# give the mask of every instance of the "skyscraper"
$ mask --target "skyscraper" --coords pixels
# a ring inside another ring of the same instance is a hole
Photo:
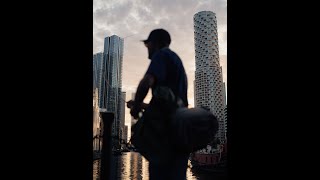
[[[98,90],[99,89],[95,88],[93,94],[93,150],[99,150],[99,138],[98,138],[100,135],[100,125],[101,121],[99,113],[98,100]]]
[[[124,129],[123,138],[126,144],[128,141],[128,126],[126,125],[125,124]]]
[[[227,133],[227,103],[226,88],[226,83],[225,82],[223,83],[224,87],[223,85],[224,89],[223,90],[224,94],[225,106],[224,110],[225,118],[225,133]]]
[[[120,121],[119,122],[119,129],[121,129],[121,131],[119,131],[119,136],[121,139],[125,139],[123,137],[123,134],[125,130],[125,110],[126,102],[124,101],[126,98],[126,92],[121,92],[120,108],[120,112],[119,117]]]
[[[131,117],[131,128],[135,123],[136,125],[137,119],[134,119],[132,115]],[[132,99],[133,101],[135,97],[135,93],[132,93]]]
[[[227,105],[226,105],[224,110],[225,116],[225,131],[227,134]]]
[[[101,105],[101,108],[106,108],[107,111],[114,113],[114,122],[112,128],[112,135],[119,138],[120,110],[122,98],[121,99],[122,81],[122,74],[123,52],[123,43],[124,43],[123,39],[115,35],[105,38],[104,42],[103,61],[103,72],[102,81],[103,83],[101,92],[101,96],[104,100]]]
[[[226,84],[227,83],[223,82],[223,95],[225,103],[226,104],[227,104],[226,91]]]
[[[216,14],[210,11],[202,11],[194,14],[194,30],[195,52],[196,71],[195,72],[195,80],[194,84],[195,88],[195,107],[205,107],[209,109],[213,114],[217,116],[219,123],[219,130],[217,134],[217,138],[222,142],[225,142],[226,138],[225,125],[225,115],[224,110],[226,102],[224,96],[224,87],[222,75],[222,68],[219,61],[219,53],[218,40],[217,27]]]
[[[98,104],[100,108],[102,103],[103,104],[104,104],[104,100],[105,99],[101,98],[102,91],[100,91],[104,88],[102,88],[103,84],[102,80],[103,76],[103,68],[104,70],[103,63],[103,53],[101,52],[93,55],[93,89],[96,90],[94,89],[98,88],[98,93],[97,95],[99,100]]]

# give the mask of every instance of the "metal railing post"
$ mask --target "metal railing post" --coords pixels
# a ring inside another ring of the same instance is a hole
[[[101,118],[102,116],[103,126],[102,142],[101,159],[100,180],[111,180],[111,175],[112,161],[111,163],[112,155],[112,139],[111,134],[112,128],[112,124],[114,120],[114,113],[108,112],[100,112]]]

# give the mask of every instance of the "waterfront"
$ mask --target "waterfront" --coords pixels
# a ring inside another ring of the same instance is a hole
[[[126,152],[121,155],[117,156],[114,156],[114,162],[113,160],[116,170],[116,178],[114,179],[121,180],[148,180],[149,178],[148,167],[148,161],[138,153],[134,152]],[[187,180],[208,180],[210,179],[221,180],[228,179],[225,177],[220,177],[216,175],[208,173],[199,172],[195,172],[193,169],[189,168],[187,170]],[[99,170],[98,170],[100,162],[97,159],[93,164],[93,170],[94,168],[93,174],[93,179],[96,180],[98,179]]]

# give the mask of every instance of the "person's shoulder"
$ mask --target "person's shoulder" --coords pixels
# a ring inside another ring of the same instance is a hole
[[[165,47],[167,48],[164,48],[160,50],[163,55],[170,58],[177,57],[179,56],[175,53],[175,52],[170,49],[171,48]]]
[[[166,48],[163,48],[160,50],[162,53],[170,55],[171,54],[176,54],[168,47],[164,47]]]

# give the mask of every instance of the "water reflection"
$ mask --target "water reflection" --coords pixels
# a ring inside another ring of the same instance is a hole
[[[114,162],[117,169],[116,178],[114,179],[121,180],[149,180],[149,176],[148,167],[149,164],[147,160],[142,156],[138,153],[134,152],[128,152],[126,153],[122,153],[124,154],[118,156],[114,156],[113,162]],[[220,177],[214,176],[211,174],[207,174],[200,172],[196,172],[190,168],[188,168],[186,174],[187,172],[187,180],[204,180],[211,179],[220,180],[227,179],[224,177]],[[93,174],[93,178],[94,180],[98,180],[100,162],[98,161],[94,161]]]
[[[93,180],[98,180],[99,178],[99,173],[100,161],[99,160],[95,160],[93,163]]]
[[[142,170],[146,168],[144,167],[142,167],[142,159],[143,157],[138,153],[133,152],[131,153],[125,153],[125,154],[121,156],[121,160],[122,164],[130,164],[130,174],[126,175],[122,172],[120,172],[120,175],[121,179],[134,179],[141,180],[143,179],[142,174]]]
[[[148,170],[149,164],[147,160],[143,157],[142,160],[142,168],[143,166],[142,174],[142,178],[145,179],[149,179],[149,174]]]

